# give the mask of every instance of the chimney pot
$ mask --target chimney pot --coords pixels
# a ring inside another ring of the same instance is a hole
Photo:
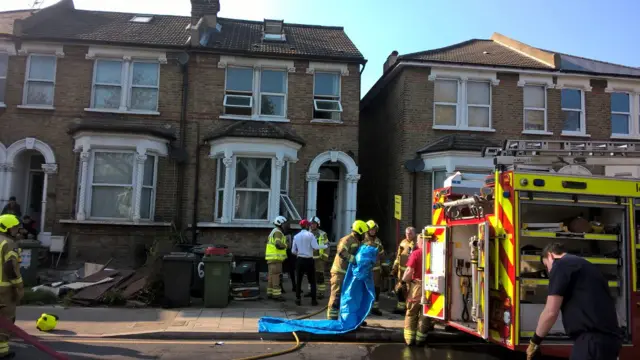
[[[392,51],[383,65],[383,73],[387,71],[388,69],[394,65],[397,60],[398,55],[399,55],[398,51],[394,50],[395,51]]]

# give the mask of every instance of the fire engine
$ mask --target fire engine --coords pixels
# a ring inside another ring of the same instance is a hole
[[[570,252],[581,256],[600,267],[607,278],[612,296],[616,299],[618,320],[625,336],[620,359],[631,360],[640,347],[640,296],[637,259],[640,254],[640,242],[637,238],[635,218],[640,207],[640,179],[593,175],[589,169],[603,171],[605,166],[640,167],[640,145],[624,142],[592,142],[529,140],[507,140],[502,148],[484,148],[483,156],[494,158],[495,172],[482,181],[467,180],[462,172],[455,173],[446,180],[443,188],[434,190],[433,199],[432,224],[422,231],[424,276],[423,314],[454,328],[510,349],[524,351],[533,335],[546,300],[548,280],[540,255],[542,248],[550,242],[562,242]],[[568,357],[572,343],[565,333],[560,316],[542,345],[543,354]]]

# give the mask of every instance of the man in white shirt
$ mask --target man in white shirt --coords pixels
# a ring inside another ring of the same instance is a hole
[[[318,245],[317,240],[313,234],[308,231],[309,223],[305,218],[299,222],[302,229],[299,233],[294,236],[292,248],[292,253],[297,256],[296,267],[296,305],[301,305],[302,281],[303,276],[306,274],[308,282],[311,284],[311,291],[312,305],[318,305],[316,295],[316,291],[315,266],[313,256],[313,250],[327,249],[327,245]]]

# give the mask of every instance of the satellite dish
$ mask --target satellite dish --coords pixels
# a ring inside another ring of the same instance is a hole
[[[589,176],[592,175],[591,171],[584,167],[585,166],[577,165],[566,165],[557,171],[558,174],[577,175],[585,175]]]

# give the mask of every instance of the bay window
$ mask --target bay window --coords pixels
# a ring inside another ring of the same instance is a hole
[[[234,195],[234,205],[233,220],[268,220],[269,201],[271,194],[271,177],[272,163],[271,159],[257,158],[245,158],[241,157],[236,159],[236,167]]]
[[[301,218],[295,206],[289,196],[289,169],[290,163],[286,161],[282,168],[281,173],[281,180],[280,193],[279,200],[280,198],[279,214],[280,214],[291,220],[300,220]]]

